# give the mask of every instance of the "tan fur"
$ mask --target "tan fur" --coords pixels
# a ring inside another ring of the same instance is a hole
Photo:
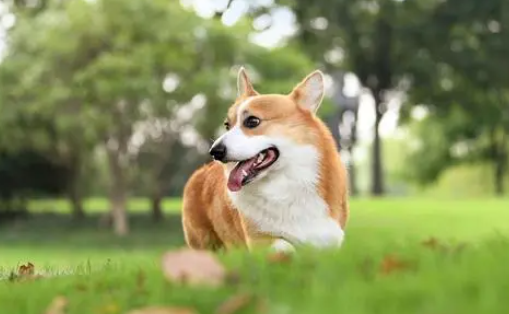
[[[243,116],[253,115],[261,119],[260,125],[254,129],[241,128],[243,132],[249,136],[262,134],[283,136],[293,140],[297,143],[314,145],[318,149],[320,156],[320,162],[319,185],[316,190],[328,205],[330,215],[344,230],[348,217],[348,206],[347,173],[338,153],[335,142],[328,128],[317,118],[315,114],[299,106],[298,101],[304,92],[297,87],[290,95],[265,95],[255,98],[247,107]],[[224,165],[218,162],[212,162],[197,170],[191,177],[184,188],[183,205],[183,225],[186,241],[190,247],[198,249],[209,249],[230,248],[236,246],[251,247],[257,244],[268,244],[275,239],[272,236],[258,233],[255,226],[245,219],[232,204],[227,193]],[[242,94],[228,111],[227,122],[231,125],[236,124],[238,108],[249,96],[258,95],[247,80],[247,93]]]

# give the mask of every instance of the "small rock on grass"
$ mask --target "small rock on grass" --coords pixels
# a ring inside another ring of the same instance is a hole
[[[163,272],[167,279],[173,282],[197,285],[219,286],[224,283],[227,273],[224,267],[211,252],[206,251],[194,250],[186,248],[169,252],[164,254],[162,261],[162,266]]]

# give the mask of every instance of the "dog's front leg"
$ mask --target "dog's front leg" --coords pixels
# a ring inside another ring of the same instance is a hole
[[[247,237],[247,245],[250,251],[258,247],[270,247],[270,249],[279,252],[291,252],[295,251],[294,246],[289,242],[281,238],[276,238],[268,236],[257,236],[253,237]]]
[[[277,239],[272,242],[271,249],[277,252],[293,252],[295,251],[295,247],[289,242],[283,239]]]
[[[318,223],[310,224],[306,230],[300,237],[299,242],[305,245],[308,245],[319,248],[328,248],[341,247],[344,239],[344,232],[337,222],[330,220],[321,221]]]

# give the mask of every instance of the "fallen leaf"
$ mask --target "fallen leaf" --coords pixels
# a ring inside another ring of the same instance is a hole
[[[8,280],[12,282],[23,281],[38,279],[43,277],[43,276],[39,274],[35,274],[35,267],[30,261],[27,265],[23,265],[19,266],[17,272],[11,272],[8,278]]]
[[[163,272],[168,280],[173,282],[193,284],[200,284],[213,286],[217,286],[223,283],[225,279],[226,272],[222,264],[210,252],[206,251],[194,250],[185,248],[183,249],[166,253],[163,257],[162,264]]]
[[[396,257],[392,255],[388,255],[384,257],[380,266],[380,272],[384,274],[388,274],[392,273],[396,271],[401,271],[406,270],[410,268],[410,264],[407,262],[403,261]]]
[[[149,307],[138,309],[133,310],[127,313],[128,314],[197,314],[197,312],[189,308],[177,307],[160,307],[154,306],[156,307]]]
[[[269,254],[267,258],[269,262],[274,263],[286,263],[291,261],[293,255],[289,252],[283,252],[279,251],[281,252],[274,252]]]
[[[216,314],[233,314],[237,312],[241,309],[245,307],[251,302],[253,298],[251,294],[241,293],[233,296],[229,298],[220,305],[216,310]]]
[[[46,310],[44,314],[65,314],[67,308],[68,302],[68,301],[65,297],[61,296],[56,296]]]
[[[18,275],[21,276],[29,276],[34,274],[35,268],[33,264],[29,262],[27,265],[23,265],[19,266],[18,271]]]

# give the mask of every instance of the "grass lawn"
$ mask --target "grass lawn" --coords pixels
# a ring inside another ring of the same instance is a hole
[[[275,264],[268,261],[263,253],[232,252],[218,255],[228,269],[238,274],[238,279],[217,289],[184,287],[167,282],[160,272],[160,258],[162,253],[183,244],[177,200],[167,200],[164,205],[169,217],[163,222],[154,225],[143,211],[149,204],[141,200],[132,200],[132,234],[120,240],[98,225],[96,215],[81,222],[73,222],[65,214],[64,202],[44,201],[33,202],[31,209],[38,213],[28,220],[0,224],[0,284],[0,313],[42,313],[55,296],[62,295],[69,299],[69,313],[124,313],[129,309],[150,305],[181,305],[190,307],[201,313],[212,313],[228,297],[240,292],[252,293],[254,300],[238,313],[503,313],[508,302],[506,296],[509,289],[509,243],[503,239],[509,234],[509,199],[462,200],[385,199],[375,200],[353,200],[345,245],[339,252],[302,251],[288,263]],[[7,279],[12,269],[25,262],[32,262],[38,272],[48,277],[28,282],[11,282]],[[442,243],[450,244],[446,251],[423,246],[421,241],[435,236]],[[107,207],[105,201],[97,199],[88,202],[87,207],[96,214]],[[383,265],[394,272],[382,272]],[[264,305],[264,311],[258,307],[261,301]]]

